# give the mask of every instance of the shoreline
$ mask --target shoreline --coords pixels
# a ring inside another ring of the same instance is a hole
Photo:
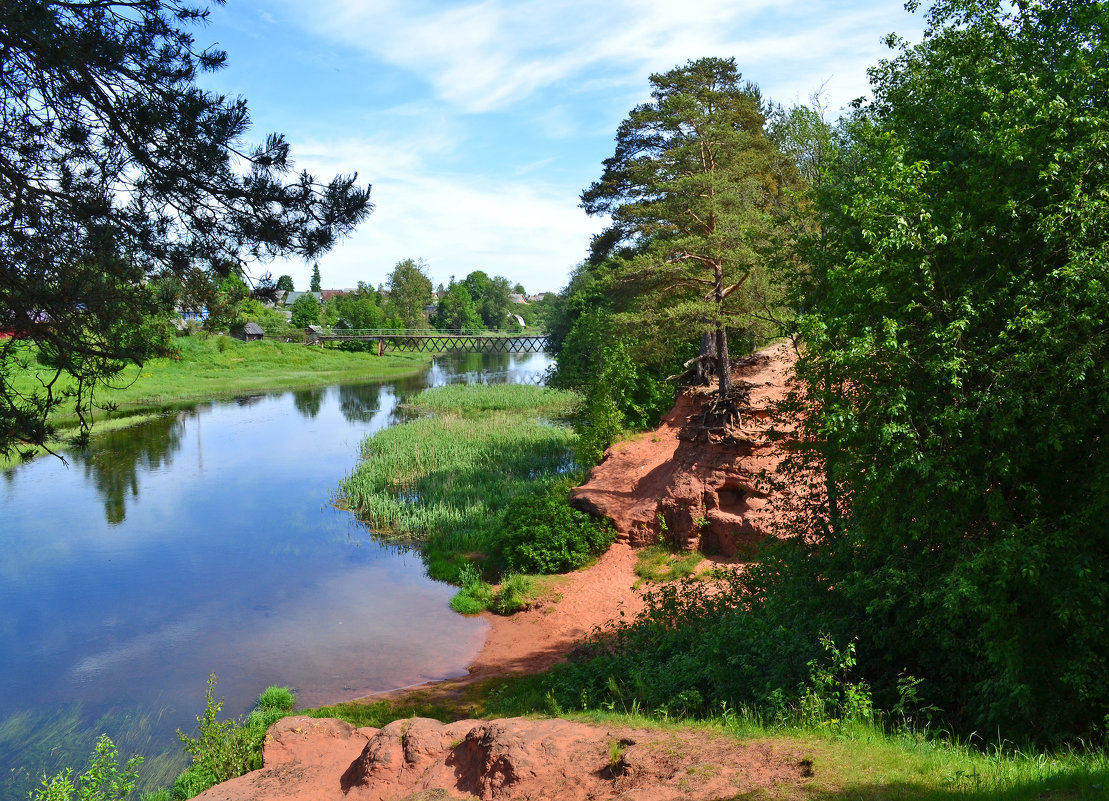
[[[467,667],[467,675],[455,678],[429,681],[350,699],[347,703],[395,702],[416,695],[438,698],[457,697],[470,686],[492,678],[539,673],[562,661],[592,630],[620,620],[631,620],[645,605],[640,591],[632,588],[637,580],[634,570],[637,552],[625,542],[617,541],[593,565],[562,577],[557,600],[541,603],[529,609],[510,616],[500,616],[487,611],[478,615],[489,625],[482,646]]]

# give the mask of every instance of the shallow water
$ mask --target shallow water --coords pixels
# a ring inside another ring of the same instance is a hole
[[[380,544],[357,519],[331,505],[334,488],[357,461],[360,440],[404,417],[397,403],[426,386],[454,382],[536,381],[550,364],[545,354],[442,357],[419,379],[262,394],[198,405],[96,440],[88,453],[68,455],[70,466],[48,457],[0,474],[0,766],[0,798],[24,798],[35,777],[69,763],[80,768],[99,730],[145,754],[164,754],[146,767],[149,785],[183,765],[174,731],[194,729],[209,672],[216,671],[227,714],[242,714],[265,685],[294,686],[302,705],[318,705],[463,673],[483,641],[485,624],[450,612],[451,587],[427,578],[418,555]]]

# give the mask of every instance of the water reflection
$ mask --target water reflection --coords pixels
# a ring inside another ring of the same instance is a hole
[[[314,418],[318,415],[327,390],[323,388],[312,388],[314,389],[297,390],[292,393],[294,408],[304,417],[309,419]]]
[[[185,431],[183,412],[159,417],[141,425],[104,434],[94,439],[87,450],[71,452],[72,460],[83,467],[85,476],[93,483],[103,502],[107,521],[112,524],[120,524],[126,519],[126,500],[138,498],[140,483],[139,474],[166,469],[172,464],[174,454],[180,450],[182,437]]]
[[[382,390],[381,386],[353,385],[340,385],[339,390],[339,407],[342,414],[348,422],[370,422],[381,407],[379,400]]]

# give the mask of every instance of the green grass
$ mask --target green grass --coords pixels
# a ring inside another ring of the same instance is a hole
[[[432,576],[462,585],[459,572],[465,565],[495,554],[501,509],[514,497],[541,490],[571,467],[572,430],[541,419],[570,413],[578,402],[575,394],[519,385],[487,386],[446,386],[421,393],[412,404],[414,408],[438,413],[380,431],[367,439],[362,446],[363,460],[338,488],[343,503],[384,536],[420,542]]]
[[[563,416],[575,410],[580,399],[575,393],[527,385],[474,385],[452,384],[426,390],[413,401],[412,405],[423,410],[440,413],[469,414],[492,411],[522,411],[557,416]]]
[[[430,358],[420,354],[391,354],[382,356],[266,340],[247,343],[225,336],[198,335],[176,339],[179,357],[152,359],[141,367],[130,366],[114,379],[111,387],[97,388],[97,405],[114,407],[115,412],[97,411],[94,415],[93,435],[140,423],[158,413],[161,408],[201,399],[261,391],[325,385],[342,381],[376,380],[416,374],[427,368]],[[47,374],[32,361],[30,370],[12,370],[10,378],[14,387],[24,393],[37,387],[37,376]],[[77,425],[77,417],[69,409],[62,409],[50,419],[59,430],[60,439],[53,447],[65,447],[66,430]],[[0,455],[0,470],[18,463],[18,457],[6,459]],[[63,378],[59,387],[64,390],[68,385]]]
[[[637,576],[644,581],[659,582],[678,580],[694,573],[704,557],[699,551],[685,551],[677,553],[665,545],[655,544],[638,551],[636,564],[634,569]]]

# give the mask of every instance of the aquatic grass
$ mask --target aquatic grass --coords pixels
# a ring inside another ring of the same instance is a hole
[[[375,433],[362,445],[363,462],[340,484],[340,493],[347,506],[380,531],[424,539],[432,535],[481,531],[485,528],[490,514],[498,512],[512,498],[535,489],[535,482],[563,473],[570,465],[569,451],[574,434],[570,430],[517,414],[498,412],[473,418],[450,415],[419,419]]]
[[[438,412],[373,434],[362,443],[362,462],[339,484],[339,502],[365,520],[379,537],[420,542],[430,576],[462,585],[461,570],[470,562],[494,557],[498,550],[502,511],[513,498],[540,492],[573,467],[572,448],[574,433],[567,427],[551,424],[540,416],[566,413],[576,407],[577,395],[524,385],[454,385],[425,391],[409,403],[414,409]]]
[[[527,385],[494,384],[482,385],[449,384],[424,391],[410,402],[411,406],[428,411],[464,414],[479,412],[516,410],[533,412],[549,416],[563,416],[574,413],[581,404],[581,396],[574,392]]]

